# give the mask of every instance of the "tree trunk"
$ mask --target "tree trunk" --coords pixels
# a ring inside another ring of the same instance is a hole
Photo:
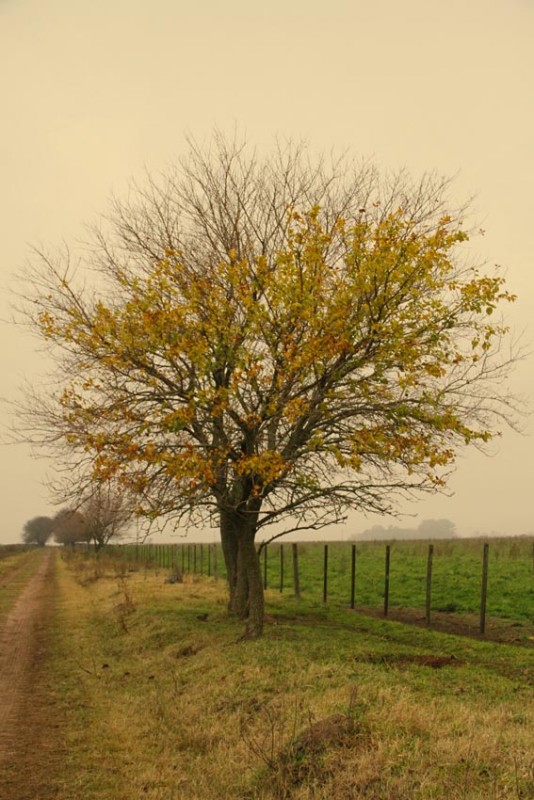
[[[234,518],[234,514],[225,511],[220,514],[220,529],[222,549],[226,568],[229,591],[229,610],[237,613],[235,606],[235,601],[237,585],[237,569],[238,551],[237,530]]]
[[[234,613],[241,619],[246,620],[245,638],[254,638],[261,635],[263,628],[264,606],[264,594],[259,557],[254,544],[255,528],[255,519],[243,516],[233,510],[221,513],[221,540],[227,571],[230,595],[229,610]]]
[[[247,620],[245,634],[246,638],[255,638],[261,636],[263,631],[264,615],[264,593],[259,556],[256,550],[253,534],[248,533],[239,539],[238,563],[238,580],[241,573],[246,574],[247,592]]]

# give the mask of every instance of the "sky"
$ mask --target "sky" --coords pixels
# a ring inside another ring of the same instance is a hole
[[[85,227],[106,211],[112,192],[121,196],[131,179],[164,169],[186,151],[186,135],[208,142],[215,126],[230,133],[237,127],[251,143],[267,149],[275,136],[307,140],[313,150],[349,150],[357,158],[371,158],[381,170],[405,168],[417,177],[427,170],[454,177],[453,200],[472,198],[474,214],[487,234],[476,242],[476,256],[490,266],[501,264],[518,302],[506,311],[509,324],[534,351],[534,147],[534,0],[342,0],[272,0],[268,3],[237,0],[0,0],[0,382],[0,397],[16,403],[23,381],[39,382],[49,366],[38,344],[23,328],[10,324],[13,281],[35,245],[55,246],[83,238]],[[478,533],[520,534],[534,531],[534,423],[528,418],[521,435],[505,429],[490,457],[474,452],[462,452],[449,487],[451,496],[426,496],[399,509],[410,516],[396,520],[352,514],[346,526],[331,532],[338,538],[377,524],[415,525],[424,518],[449,518],[463,536]],[[34,516],[55,513],[44,482],[53,474],[53,462],[33,457],[25,445],[0,444],[0,481],[2,501],[0,544],[19,540],[23,523]],[[534,400],[534,355],[518,363],[508,390]],[[11,412],[6,404],[0,406],[3,442],[11,424]]]

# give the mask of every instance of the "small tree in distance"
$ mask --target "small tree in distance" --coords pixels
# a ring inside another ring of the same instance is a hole
[[[61,444],[68,469],[90,470],[97,482],[111,480],[137,495],[136,512],[152,518],[165,515],[196,526],[218,519],[230,590],[230,608],[247,621],[247,636],[260,635],[263,623],[263,592],[256,541],[259,532],[276,523],[275,537],[290,530],[315,529],[343,520],[348,509],[392,514],[399,498],[442,489],[458,447],[487,443],[497,423],[509,419],[513,404],[501,383],[515,357],[500,347],[507,330],[495,312],[501,303],[513,300],[500,276],[483,274],[460,258],[468,237],[458,213],[446,208],[446,182],[427,176],[415,184],[402,174],[381,179],[374,167],[310,159],[305,148],[287,145],[263,160],[240,144],[217,137],[208,153],[195,146],[176,171],[133,192],[131,201],[115,201],[111,217],[95,234],[87,266],[100,274],[94,293],[74,273],[68,252],[52,257],[40,252],[29,275],[35,294],[26,314],[35,331],[49,343],[63,383],[62,391],[44,396],[30,393],[24,415],[27,437],[45,446]]]
[[[91,492],[80,506],[79,511],[84,520],[84,526],[87,539],[93,543],[94,548],[97,552],[109,542],[119,538],[133,515],[132,505],[127,495],[112,489],[109,484],[98,483],[92,487]]]
[[[59,544],[68,545],[73,547],[78,543],[87,543],[89,539],[84,516],[79,511],[69,508],[64,508],[57,513],[53,520],[53,530],[55,541]]]
[[[45,546],[52,533],[53,527],[53,519],[47,516],[38,516],[26,522],[23,528],[22,538],[25,544],[34,544],[41,547]]]
[[[125,494],[114,491],[110,486],[96,483],[91,486],[90,493],[73,507],[62,509],[53,520],[53,530],[56,542],[73,546],[77,543],[92,543],[96,552],[102,549],[110,540],[119,538],[133,513],[132,506]]]

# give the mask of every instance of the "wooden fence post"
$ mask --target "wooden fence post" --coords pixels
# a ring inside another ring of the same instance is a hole
[[[485,542],[483,550],[482,580],[481,595],[480,618],[480,632],[483,636],[485,634],[486,622],[487,591],[488,577],[489,551],[489,544]]]
[[[299,568],[298,561],[298,544],[293,542],[292,547],[293,573],[293,577],[294,591],[296,597],[300,598]]]
[[[384,616],[387,617],[389,609],[389,600],[390,578],[390,561],[391,545],[386,545],[385,564],[385,576],[384,599]]]
[[[215,542],[214,548],[213,561],[213,566],[214,576],[217,580],[218,578],[218,547],[216,543]]]
[[[210,542],[207,547],[207,553],[208,557],[207,570],[208,577],[211,577],[211,558],[212,546]]]
[[[323,603],[327,603],[328,591],[328,545],[324,544],[324,554],[323,577]]]
[[[428,547],[426,582],[426,601],[425,605],[426,617],[426,621],[427,625],[430,625],[431,619],[431,605],[432,583],[432,577],[433,557],[434,547],[432,543]]]
[[[193,572],[196,576],[197,570],[197,546],[195,543],[193,546]]]
[[[280,544],[280,590],[281,594],[283,592],[284,582],[284,548],[283,544]]]
[[[356,574],[356,546],[354,543],[351,547],[351,581],[350,604],[350,608],[353,609],[355,608],[355,596]]]
[[[202,543],[200,546],[200,575],[203,576],[204,572],[204,547]]]

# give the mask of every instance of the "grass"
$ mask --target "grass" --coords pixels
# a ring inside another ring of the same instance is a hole
[[[489,546],[489,572],[487,616],[505,620],[534,622],[534,539],[527,537],[491,539]],[[483,541],[479,539],[434,540],[432,595],[431,609],[437,612],[477,615],[480,611]],[[396,542],[391,543],[390,608],[425,609],[427,559],[429,541]],[[355,601],[358,608],[382,608],[384,599],[385,543],[357,542]],[[184,567],[188,573],[214,573],[215,551],[206,545],[143,545],[137,553],[139,563]],[[330,607],[347,607],[351,596],[351,542],[328,544],[328,602]],[[324,544],[308,543],[298,545],[300,589],[305,600],[320,605],[323,597]],[[267,556],[267,586],[288,595],[293,592],[292,545],[275,543],[269,546]],[[116,553],[127,559],[136,560],[135,546],[116,547]],[[217,549],[217,566],[219,575],[224,578],[224,565],[219,545]],[[281,551],[284,560],[283,579],[281,583]],[[266,564],[262,558],[262,572]]]
[[[490,544],[490,562],[488,596],[488,614],[514,619],[534,619],[534,595],[532,539],[494,540]],[[471,540],[434,541],[432,596],[432,609],[475,614],[479,609],[483,542]],[[425,585],[428,542],[392,542],[391,549],[390,601],[391,606],[425,608]],[[384,586],[385,547],[383,543],[357,542],[356,581],[356,602],[358,606],[381,606],[383,602]],[[349,542],[329,544],[328,596],[331,603],[347,603],[350,598],[351,554]],[[318,600],[322,599],[323,581],[324,545],[299,545],[299,560],[301,592],[306,596]],[[268,560],[268,584],[279,588],[279,545],[272,547]],[[290,558],[290,548],[285,545],[285,587],[291,592],[292,578]]]
[[[459,638],[361,615],[340,608],[326,618],[323,609],[267,591],[267,611],[271,621],[262,640],[240,642],[241,625],[226,616],[224,583],[189,575],[183,584],[165,585],[163,572],[126,572],[124,562],[103,559],[97,567],[78,559],[58,562],[59,599],[47,683],[64,721],[64,756],[57,782],[57,800],[138,800],[201,800],[357,799],[374,800],[498,800],[529,798],[534,794],[534,655],[532,649]]]

